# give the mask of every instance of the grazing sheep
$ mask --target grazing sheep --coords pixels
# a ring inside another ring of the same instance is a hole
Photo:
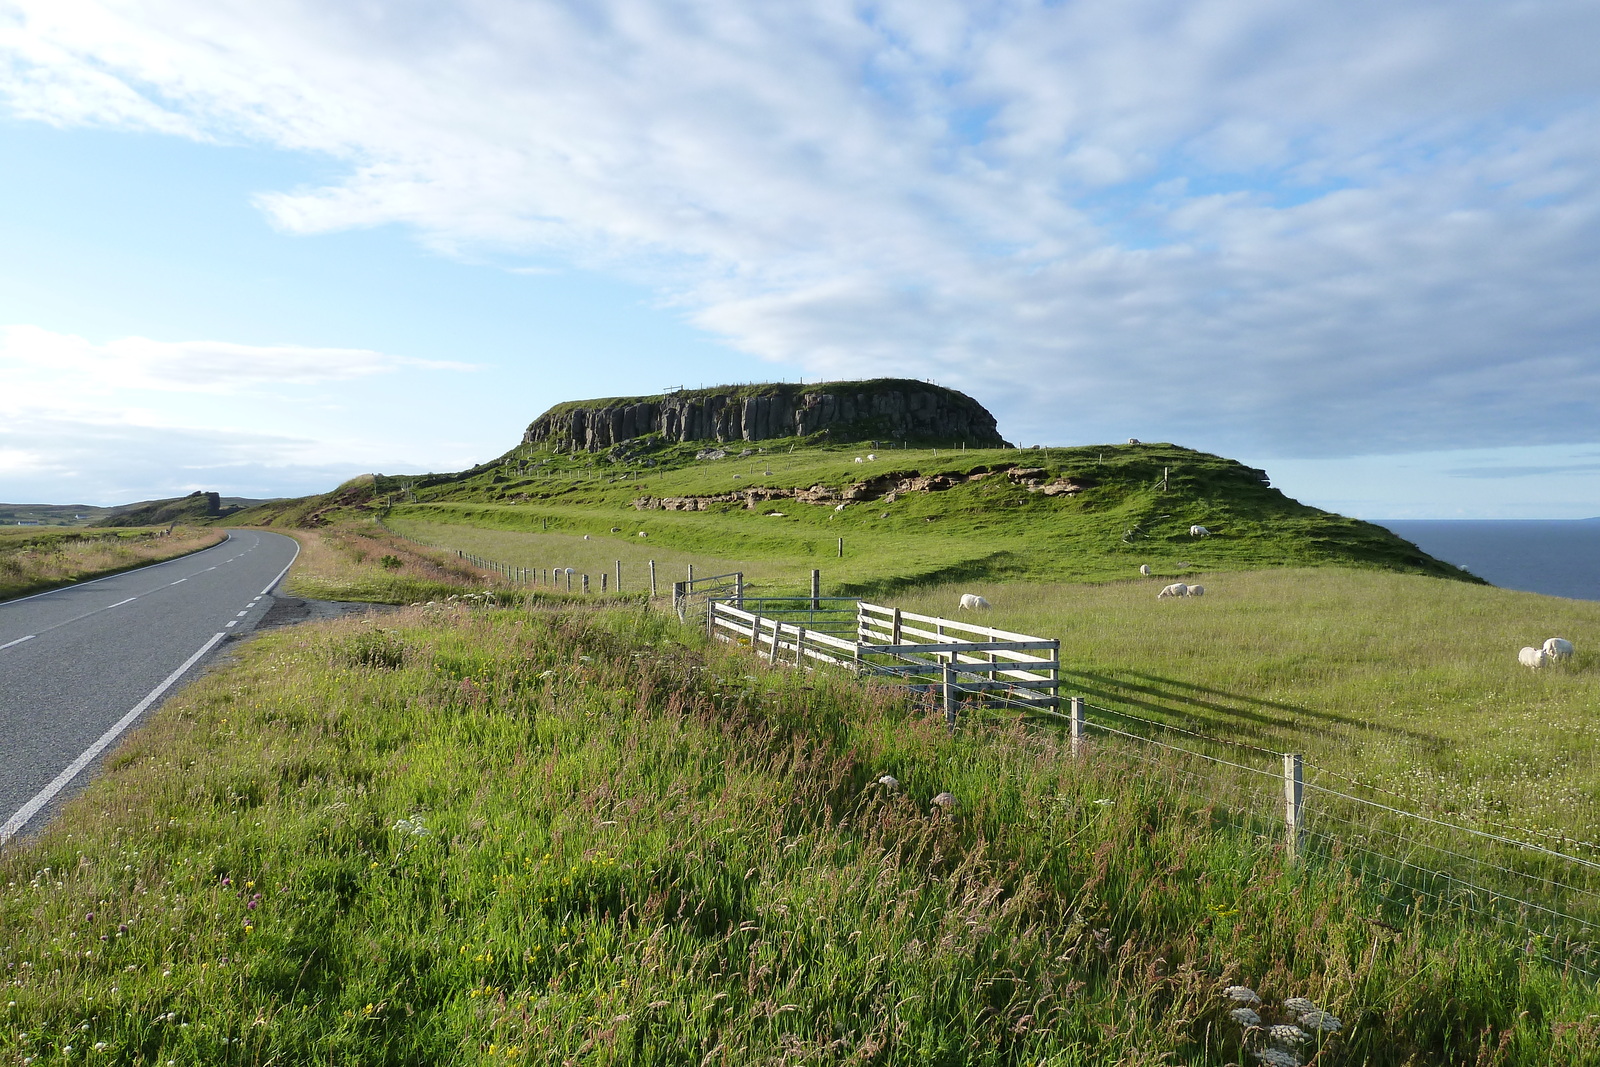
[[[1141,443],[1139,439],[1135,438],[1130,438],[1127,442],[1131,445],[1136,445]]]
[[[877,458],[876,454],[870,453],[865,457],[869,461],[875,461]]]
[[[648,537],[647,532],[643,531],[639,531],[637,536],[642,537]]]
[[[1550,658],[1543,649],[1529,646],[1521,649],[1518,655],[1519,664],[1532,668],[1542,668]]]
[[[1152,570],[1148,564],[1139,566],[1139,573],[1143,576],[1151,576]]]
[[[833,510],[837,512],[844,510],[848,505],[847,503],[842,503],[835,506]]]
[[[1201,585],[1190,585],[1186,595],[1193,597],[1199,597],[1205,595],[1205,588]]]
[[[1199,525],[1192,525],[1189,532],[1192,537],[1205,537],[1210,536],[1210,532],[1206,527]]]
[[[1188,595],[1189,588],[1184,582],[1169,584],[1158,593],[1158,598],[1177,597],[1183,597]]]
[[[583,535],[583,540],[587,540],[586,541],[591,539],[590,535],[585,534],[587,535]]]
[[[988,609],[992,606],[983,596],[972,594],[963,594],[960,599],[959,606],[960,610],[971,610]]]
[[[621,532],[620,527],[612,527],[610,532],[615,533]]]
[[[1543,643],[1542,650],[1548,658],[1555,660],[1565,660],[1571,658],[1574,651],[1574,647],[1571,642],[1559,637],[1552,637]]]

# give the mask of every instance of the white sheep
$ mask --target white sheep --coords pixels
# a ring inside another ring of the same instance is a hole
[[[1151,576],[1152,571],[1149,565],[1146,564],[1139,567],[1139,573],[1143,576]]]
[[[591,539],[590,535],[585,534],[587,535],[583,535],[583,540],[587,541]]]
[[[870,453],[865,457],[869,461],[875,461],[877,458],[876,454]]]
[[[864,462],[863,458],[858,456],[854,458],[854,463],[858,464],[862,464]]]
[[[637,535],[642,538],[648,536],[646,531],[639,531]]]
[[[1550,658],[1542,648],[1527,646],[1520,650],[1518,656],[1519,664],[1532,668],[1542,668]]]
[[[833,510],[837,512],[844,510],[848,505],[847,503],[842,503],[835,506]]]
[[[972,610],[989,609],[991,605],[984,596],[973,594],[962,594],[959,604],[960,610]]]
[[[1180,582],[1171,584],[1166,586],[1158,593],[1158,598],[1177,597],[1183,597],[1188,595],[1189,589],[1188,585]]]
[[[1193,597],[1202,597],[1205,593],[1205,588],[1201,585],[1190,585],[1186,595]]]
[[[1570,641],[1554,636],[1543,643],[1542,650],[1548,658],[1555,660],[1565,660],[1571,658],[1575,649]]]
[[[1192,525],[1189,530],[1191,537],[1209,537],[1211,532],[1204,526],[1200,525]]]

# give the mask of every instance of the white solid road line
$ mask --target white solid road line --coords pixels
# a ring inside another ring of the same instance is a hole
[[[32,639],[36,636],[31,634],[0,645],[0,650],[6,649]]]
[[[146,710],[186,673],[189,669],[225,637],[225,633],[219,632],[214,635],[132,709],[81,754],[48,785],[25,804],[0,829],[0,846],[15,835],[78,774],[115,740]]]
[[[295,552],[290,561],[268,585],[262,590],[261,595],[264,596],[270,593],[291,567],[298,556],[300,548],[299,542],[295,540]]]
[[[169,584],[174,586],[178,584],[188,581],[187,577],[176,581]]]

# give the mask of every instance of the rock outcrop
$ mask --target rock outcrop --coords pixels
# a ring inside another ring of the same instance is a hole
[[[1041,469],[1016,467],[980,468],[970,471],[923,475],[910,472],[889,472],[838,489],[819,484],[804,488],[751,487],[726,493],[696,496],[662,497],[643,497],[632,501],[637,510],[706,511],[719,504],[740,503],[747,509],[753,509],[777,500],[793,500],[800,503],[845,505],[879,500],[888,503],[907,493],[943,491],[993,476],[1001,476],[1027,490],[1048,496],[1075,495],[1089,485],[1065,479],[1048,480]]]
[[[1004,447],[993,416],[982,405],[960,392],[914,380],[883,379],[803,385],[781,383],[675,392],[656,396],[602,399],[557,405],[534,421],[523,436],[524,443],[561,449],[599,451],[653,435],[664,442],[715,441],[753,441],[824,434],[832,441],[887,440],[981,447]]]

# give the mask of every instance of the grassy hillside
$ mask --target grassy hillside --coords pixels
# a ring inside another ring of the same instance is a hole
[[[759,582],[799,587],[812,567],[826,568],[833,591],[876,594],[941,580],[1105,580],[1125,577],[1146,563],[1160,575],[1294,565],[1344,564],[1475,581],[1380,527],[1302,505],[1264,484],[1264,474],[1220,457],[1162,444],[1031,450],[892,450],[858,464],[864,447],[799,445],[791,441],[717,459],[695,459],[699,447],[677,446],[626,459],[519,448],[491,465],[441,481],[378,478],[371,489],[398,529],[422,522],[599,538],[617,560],[657,558],[663,553],[698,554],[738,563]],[[637,505],[662,499],[677,507],[703,500],[702,510],[661,510]],[[1191,525],[1207,526],[1213,536],[1193,539]],[[805,490],[810,502],[787,497]]]
[[[169,533],[164,529],[129,529],[110,531],[76,528],[0,528],[0,601],[180,556],[218,542],[226,535],[220,530],[179,526]]]
[[[552,613],[437,608],[265,635],[167,705],[39,841],[0,854],[0,955],[8,981],[0,1054],[7,1062],[432,1064],[445,1063],[1024,1065],[1240,1064],[1268,1041],[1229,1018],[1223,987],[1243,982],[1263,995],[1267,1021],[1286,1019],[1285,997],[1311,997],[1341,1023],[1300,1058],[1338,1065],[1593,1064],[1600,1004],[1594,989],[1450,914],[1398,910],[1336,859],[1314,857],[1305,868],[1180,789],[1175,772],[1103,751],[1075,761],[1054,737],[1005,724],[947,735],[937,714],[840,676],[769,670],[644,611]]]

